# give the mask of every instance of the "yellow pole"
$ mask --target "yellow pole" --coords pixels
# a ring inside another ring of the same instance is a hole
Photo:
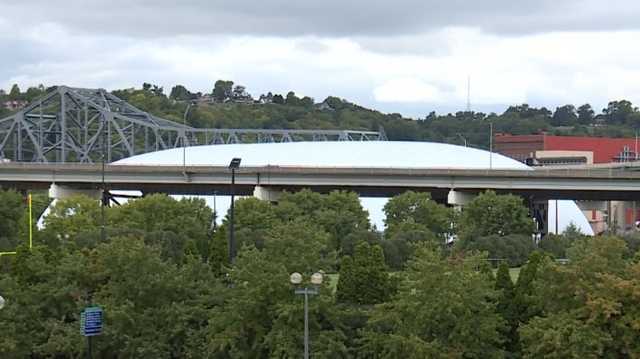
[[[29,219],[29,247],[30,251],[32,249],[33,239],[33,226],[32,207],[32,195],[28,193],[28,199]]]
[[[16,252],[0,252],[0,257],[4,255],[15,255],[18,253]]]

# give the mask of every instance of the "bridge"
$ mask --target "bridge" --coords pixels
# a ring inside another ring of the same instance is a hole
[[[535,170],[422,169],[410,168],[352,168],[263,166],[259,167],[242,167],[236,171],[236,184],[233,189],[235,194],[252,195],[257,187],[277,192],[284,190],[294,191],[304,188],[325,192],[337,189],[351,190],[367,197],[388,197],[407,190],[431,192],[434,198],[445,198],[450,190],[465,192],[477,192],[490,189],[502,193],[511,193],[538,200],[553,199],[596,200],[640,200],[640,173],[623,171],[583,169],[575,170]],[[105,165],[106,190],[138,190],[144,193],[192,194],[199,195],[232,193],[229,168],[223,167],[193,166]],[[5,163],[0,165],[0,186],[23,190],[38,189],[48,189],[52,184],[78,189],[99,190],[102,185],[102,167],[98,164],[63,164]]]
[[[108,162],[149,152],[187,146],[234,143],[312,141],[354,141],[387,140],[384,131],[330,130],[258,129],[229,129],[195,128],[161,118],[141,110],[103,89],[88,89],[59,86],[18,112],[0,120],[0,160],[7,159],[16,162],[63,163],[73,162],[84,163],[100,162],[102,157]]]

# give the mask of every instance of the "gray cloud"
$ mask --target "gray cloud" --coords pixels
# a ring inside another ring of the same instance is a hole
[[[457,0],[440,1],[432,0],[401,0],[391,1],[369,0],[350,0],[299,1],[285,0],[260,1],[238,0],[187,0],[178,2],[166,0],[115,0],[109,1],[87,0],[67,0],[62,7],[59,2],[44,0],[3,1],[0,5],[0,18],[10,21],[17,20],[19,24],[43,22],[54,22],[81,33],[115,34],[130,37],[160,37],[184,35],[239,34],[279,36],[292,36],[311,35],[325,37],[358,36],[389,36],[427,32],[449,26],[461,26],[476,27],[488,32],[510,34],[534,33],[538,32],[633,29],[640,26],[636,19],[640,11],[640,4],[632,0],[613,0],[605,2],[598,0],[536,0],[489,0],[479,1]]]

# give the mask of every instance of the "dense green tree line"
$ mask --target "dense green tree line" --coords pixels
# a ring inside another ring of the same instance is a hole
[[[199,101],[197,106],[191,110],[187,120],[194,127],[228,128],[356,129],[377,131],[382,126],[390,140],[423,140],[450,143],[488,149],[490,136],[489,123],[493,123],[494,133],[531,134],[543,132],[560,135],[633,137],[640,128],[640,111],[628,100],[618,100],[609,102],[606,108],[599,110],[588,104],[577,106],[570,104],[558,107],[553,111],[544,107],[536,108],[525,104],[510,106],[502,114],[460,111],[455,113],[441,114],[431,112],[422,118],[410,119],[396,113],[386,114],[359,106],[346,100],[331,96],[324,99],[322,108],[311,97],[300,97],[291,91],[286,94],[264,94],[259,98],[269,100],[264,103],[257,101],[233,101],[251,99],[244,86],[235,85],[233,81],[218,80],[209,94],[192,92],[182,85],[175,85],[167,95],[162,87],[145,82],[141,89],[129,89],[117,90],[113,93],[143,110],[168,119],[181,122],[186,106],[191,102],[209,96],[216,102]],[[32,87],[22,93],[18,85],[14,85],[8,92],[0,93],[0,103],[12,99],[31,101],[46,92],[44,86]],[[10,113],[4,107],[0,106],[0,116]]]
[[[586,237],[573,230],[561,236],[547,237],[536,246],[530,235],[531,223],[519,198],[482,193],[462,212],[435,203],[428,194],[408,192],[391,199],[385,208],[387,219],[384,233],[373,230],[356,194],[336,191],[326,195],[305,191],[284,194],[277,205],[248,197],[237,201],[235,222],[240,250],[234,265],[227,258],[228,217],[217,229],[211,225],[214,215],[202,200],[151,195],[105,210],[105,239],[101,234],[101,211],[98,202],[81,196],[60,201],[45,220],[46,227],[36,232],[36,245],[30,252],[24,243],[26,205],[18,193],[0,190],[0,223],[7,245],[17,245],[18,255],[0,257],[0,293],[8,302],[0,312],[0,356],[8,358],[81,357],[86,345],[79,333],[79,312],[90,303],[105,308],[105,331],[93,344],[98,357],[157,358],[292,358],[301,356],[303,306],[288,278],[291,272],[303,273],[305,284],[313,272],[327,273],[317,295],[310,299],[310,328],[313,358],[373,358],[634,357],[640,354],[637,324],[640,319],[640,270],[638,266],[637,238]],[[490,257],[506,256],[494,276]],[[507,264],[523,265],[514,283]],[[562,265],[553,258],[566,258]]]

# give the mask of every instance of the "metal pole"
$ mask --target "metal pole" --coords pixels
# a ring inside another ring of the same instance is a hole
[[[309,357],[309,338],[308,317],[308,288],[304,288],[304,296],[305,300],[304,307],[304,359],[308,359]]]
[[[492,169],[492,162],[493,144],[493,125],[491,121],[490,126],[490,169]]]
[[[558,235],[559,229],[559,223],[558,225],[559,217],[558,200],[555,200],[555,234]]]
[[[187,138],[186,125],[186,119],[190,109],[191,105],[191,103],[189,103],[184,113],[183,118],[183,127],[184,125],[183,132],[182,144],[183,146],[183,173],[187,174],[186,173],[186,146],[187,146],[186,142]]]
[[[30,251],[32,249],[33,239],[33,223],[32,202],[32,195],[30,192],[28,195],[28,201],[29,221],[29,247]]]
[[[214,230],[217,229],[217,214],[216,195],[216,191],[214,191],[213,194],[213,203],[214,207],[213,210],[214,217],[213,224],[213,228]]]
[[[102,143],[101,166],[101,184],[102,188],[101,209],[101,239],[104,244],[106,242],[105,221],[105,208],[106,196],[105,173],[105,163],[106,151],[105,147],[106,143],[106,124],[103,122]],[[103,120],[106,120],[105,116],[103,116]]]
[[[87,347],[88,345],[87,352],[87,358],[90,359],[92,358],[92,336],[87,336]]]
[[[234,226],[234,206],[235,184],[235,168],[232,168],[231,194],[230,217],[230,225],[229,248],[229,260],[232,265],[235,259],[235,249]]]

